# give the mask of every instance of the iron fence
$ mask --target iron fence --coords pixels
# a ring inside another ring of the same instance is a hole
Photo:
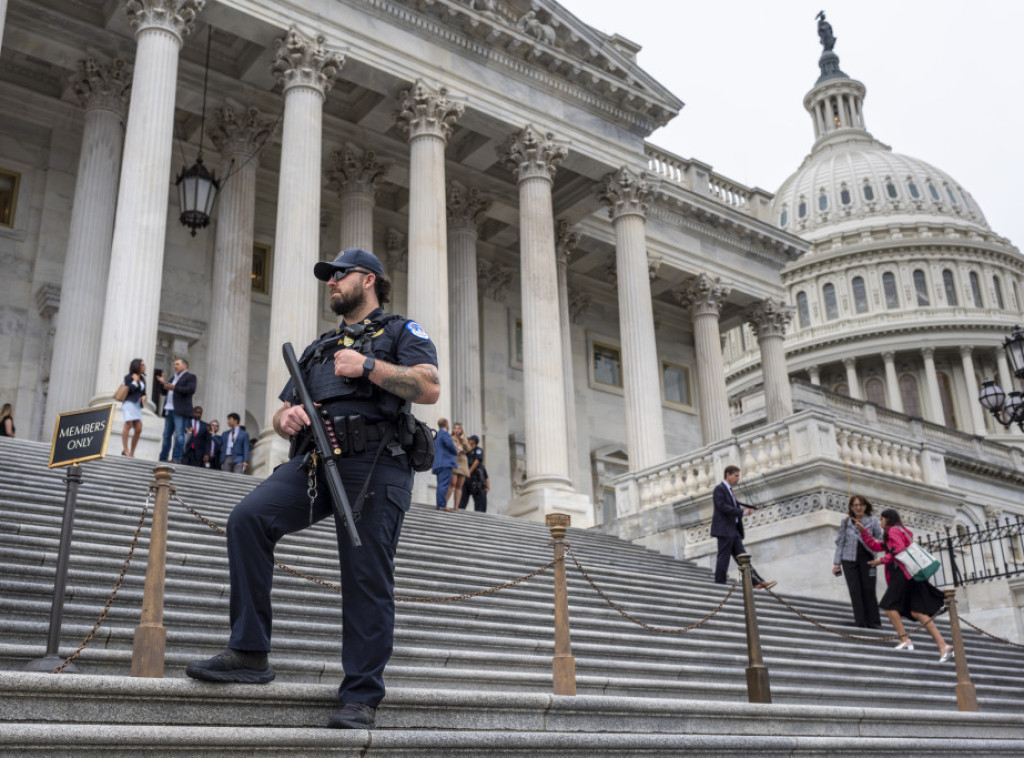
[[[918,542],[942,563],[941,568],[930,580],[936,587],[959,586],[1024,574],[1024,517],[1018,515],[971,527],[958,525],[922,538]]]

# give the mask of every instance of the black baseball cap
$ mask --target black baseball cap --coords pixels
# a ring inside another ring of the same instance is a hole
[[[357,248],[340,251],[332,262],[322,261],[315,264],[313,274],[320,280],[329,281],[336,271],[354,268],[363,268],[379,276],[385,276],[381,261],[372,253],[362,249]]]
[[[470,435],[467,439],[475,442],[479,442],[479,437],[476,435]]]

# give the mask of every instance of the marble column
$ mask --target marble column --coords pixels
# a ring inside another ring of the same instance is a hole
[[[687,280],[674,292],[682,307],[689,309],[693,326],[697,381],[697,397],[700,416],[703,444],[708,445],[728,438],[732,432],[722,353],[719,319],[721,309],[730,291],[720,280],[702,273]]]
[[[401,314],[407,314],[408,279],[407,275],[408,259],[408,249],[405,244],[405,235],[397,229],[389,228],[385,231],[384,244],[384,257],[382,261],[385,266],[385,270],[392,282],[392,296],[391,311]]]
[[[890,351],[882,353],[885,369],[887,397],[887,403],[888,407],[900,413],[904,412],[901,393],[897,374],[894,361],[894,353]]]
[[[7,10],[8,0],[0,0],[0,49],[2,49],[2,44],[5,22]]]
[[[297,353],[319,333],[318,315],[319,291],[324,285],[313,277],[312,270],[319,259],[320,236],[322,126],[323,103],[344,61],[343,55],[323,48],[324,37],[308,38],[293,25],[284,37],[276,40],[272,72],[282,87],[284,106],[274,254],[276,259],[272,280],[266,400],[264,412],[265,428],[253,462],[255,473],[268,474],[287,454],[287,443],[272,430],[273,415],[281,403],[278,396],[289,378],[281,353],[283,343],[291,341]]]
[[[946,423],[940,393],[937,373],[934,361],[934,348],[925,348],[921,349],[925,371],[925,388],[928,402],[926,411],[924,415],[927,421],[942,425]]]
[[[970,410],[971,428],[964,431],[978,435],[987,435],[984,419],[982,406],[978,401],[979,389],[975,372],[971,346],[961,345],[960,351],[962,366],[967,393],[966,404]]]
[[[616,266],[620,336],[621,341],[629,466],[631,472],[647,468],[665,461],[665,451],[661,397],[661,371],[657,351],[646,240],[646,218],[647,202],[654,188],[644,172],[636,173],[623,166],[618,172],[604,176],[600,199],[608,206],[616,237]]]
[[[559,317],[563,370],[563,383],[565,390],[567,447],[569,452],[569,475],[571,484],[578,490],[583,484],[583,472],[580,463],[580,453],[578,443],[578,427],[576,417],[575,387],[571,333],[570,299],[568,290],[567,269],[573,252],[579,243],[581,235],[570,231],[568,223],[564,220],[557,222],[555,243],[557,274]]]
[[[560,318],[557,283],[552,195],[553,182],[557,167],[567,155],[567,148],[555,141],[552,134],[539,133],[529,124],[521,131],[511,135],[499,150],[505,164],[515,175],[519,190],[523,362],[524,420],[526,444],[526,479],[517,502],[510,504],[510,515],[524,515],[540,520],[548,513],[573,511],[567,447],[565,390],[560,328],[556,328]],[[579,509],[587,524],[593,523],[593,514],[588,505]]]
[[[811,384],[817,386],[821,386],[820,373],[820,369],[816,364],[807,368]]]
[[[856,357],[847,357],[842,360],[846,374],[846,380],[848,387],[850,397],[859,400],[863,399],[859,383],[859,379],[856,367]]]
[[[331,153],[331,167],[328,172],[328,185],[337,192],[341,201],[341,223],[340,250],[358,248],[374,252],[373,226],[376,188],[378,183],[389,171],[391,165],[378,162],[373,151],[367,151],[361,155],[351,148]],[[392,279],[392,272],[387,271],[388,277]]]
[[[101,336],[92,403],[107,403],[114,388],[122,381],[132,358],[142,357],[152,372],[159,319],[173,139],[174,114],[179,53],[184,37],[192,31],[195,17],[206,0],[140,0],[124,5],[137,42],[131,101],[125,131],[121,173],[111,249]]]
[[[478,226],[491,204],[491,200],[482,197],[476,188],[467,188],[456,182],[451,182],[448,187],[447,197],[448,241],[449,245],[448,274],[452,307],[450,312],[451,386],[452,421],[462,422],[467,435],[476,434],[482,436],[484,430],[479,307],[477,275],[477,252]]]
[[[792,319],[794,309],[777,301],[766,299],[752,306],[749,312],[749,321],[758,339],[761,354],[762,372],[765,396],[767,423],[775,423],[793,414],[792,397],[783,341],[786,327]]]
[[[275,122],[253,107],[241,114],[230,106],[214,111],[210,139],[223,156],[225,169],[217,204],[215,250],[213,266],[211,311],[208,334],[209,339],[203,397],[205,418],[219,420],[222,429],[227,429],[226,414],[236,411],[245,422],[247,390],[249,375],[249,351],[253,245],[256,195],[256,178],[260,151],[272,134]]]
[[[97,315],[103,313],[123,143],[123,120],[127,112],[132,68],[120,58],[105,65],[91,59],[79,62],[77,73],[72,80],[72,89],[84,107],[84,126],[62,279],[60,305],[57,312],[47,401],[42,429],[42,439],[50,440],[58,413],[87,407],[93,395],[101,333]],[[114,388],[112,384],[107,390],[108,399]],[[126,362],[120,377],[128,371]]]
[[[451,369],[445,177],[445,149],[455,121],[464,112],[464,105],[450,100],[445,88],[434,89],[419,79],[412,88],[400,93],[401,110],[396,113],[397,122],[410,142],[409,211],[408,248],[411,252],[408,261],[408,317],[413,318],[425,328],[437,348],[442,393],[436,404],[419,412],[421,416],[432,420],[441,417],[450,418],[452,410]]]

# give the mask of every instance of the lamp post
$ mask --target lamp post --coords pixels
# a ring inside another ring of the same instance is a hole
[[[204,84],[199,149],[196,161],[191,167],[182,170],[176,181],[179,195],[179,206],[181,210],[180,222],[191,230],[191,236],[195,237],[197,229],[207,227],[211,217],[213,204],[220,185],[214,174],[204,166],[202,149],[205,127],[205,115],[212,26],[208,28],[208,38],[204,76]]]
[[[1005,392],[993,379],[985,379],[982,384],[978,399],[982,406],[993,414],[996,420],[1007,429],[1016,422],[1024,432],[1024,397],[1020,391]],[[1018,379],[1024,381],[1024,330],[1019,326],[1015,326],[1011,335],[1005,339],[1003,345],[1011,371]]]

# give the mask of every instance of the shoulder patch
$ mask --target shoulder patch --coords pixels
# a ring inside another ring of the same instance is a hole
[[[425,330],[415,321],[408,321],[405,328],[412,334],[420,339],[429,340],[429,336]]]

